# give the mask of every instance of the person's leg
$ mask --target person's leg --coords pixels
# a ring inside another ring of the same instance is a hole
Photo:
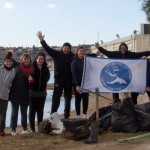
[[[11,102],[11,110],[12,108],[11,113],[11,117],[10,126],[12,130],[12,131],[16,131],[17,126],[18,116],[19,104],[14,103],[16,102]]]
[[[27,112],[28,106],[26,105],[22,105],[21,103],[20,107],[21,117],[21,122],[23,129],[23,130],[27,130]]]
[[[146,92],[148,96],[149,102],[150,100],[150,92],[148,92],[150,91]]]
[[[29,120],[30,128],[34,133],[35,129],[35,115],[37,110],[37,106],[38,100],[37,101],[36,97],[31,97],[29,103]]]
[[[65,106],[64,111],[64,116],[65,118],[69,118],[70,114],[71,103],[72,93],[72,82],[70,83],[69,81],[65,81],[64,85],[65,83],[64,88],[64,97],[65,101],[64,106]]]
[[[3,132],[5,128],[5,126],[6,114],[8,103],[8,101],[6,100],[1,100],[0,98],[0,132]]]
[[[119,98],[119,93],[114,93],[112,94],[113,100],[114,104]]]
[[[44,97],[39,97],[38,99],[37,112],[37,118],[38,126],[39,128],[39,123],[43,121],[43,112],[46,98],[46,96]]]
[[[61,82],[60,81],[56,81],[55,79],[54,88],[52,99],[51,114],[55,112],[57,112],[58,109],[60,104],[60,100],[63,90],[63,86]]]
[[[87,93],[83,93],[82,96],[82,100],[83,104],[82,102],[83,108],[83,114],[87,115],[85,114],[87,114],[88,106],[88,100],[89,102],[88,98],[89,94]]]
[[[131,98],[135,104],[137,104],[137,100],[139,93],[136,93],[132,92],[131,94]]]
[[[81,100],[81,94],[80,94],[75,91],[75,107],[77,116],[81,115],[80,114]]]

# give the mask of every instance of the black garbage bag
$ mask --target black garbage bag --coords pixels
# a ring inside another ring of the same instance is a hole
[[[140,128],[139,130],[142,131],[150,131],[150,102],[146,102],[148,103],[140,104],[139,104],[135,106],[136,114],[136,118]]]
[[[130,133],[134,133],[138,131],[139,131],[139,126],[136,120],[136,113],[135,108],[134,110],[135,105],[133,101],[130,97],[128,97],[123,100],[124,101],[119,100],[115,103],[113,104],[111,108],[112,112],[111,119],[111,128],[113,132],[121,132]]]
[[[99,129],[101,129],[105,131],[110,127],[111,127],[111,105],[108,106],[104,107],[103,107],[99,109]],[[89,122],[94,122],[92,121],[96,120],[96,110],[89,118]]]

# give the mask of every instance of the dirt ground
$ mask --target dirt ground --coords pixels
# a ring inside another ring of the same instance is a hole
[[[141,132],[132,134],[130,133],[114,133],[110,131],[108,131],[99,136],[99,138],[98,143],[94,144],[86,144],[85,145],[83,141],[80,141],[66,140],[59,137],[60,138],[55,140],[55,139],[49,136],[49,140],[47,137],[42,138],[38,140],[39,136],[29,135],[24,137],[20,136],[15,137],[12,141],[12,137],[5,138],[1,138],[0,144],[0,150],[2,145],[4,148],[8,147],[8,142],[10,142],[10,146],[11,148],[13,144],[13,140],[14,140],[15,143],[17,140],[24,144],[27,140],[26,144],[29,144],[28,139],[30,142],[30,146],[23,149],[32,149],[32,147],[36,147],[37,150],[63,150],[78,150],[76,149],[83,150],[92,150],[96,149],[105,150],[150,150],[150,137],[149,137],[142,139],[137,140],[133,140],[129,142],[127,142],[121,143],[117,140],[126,138],[144,134],[149,133],[147,132]],[[96,98],[94,94],[91,94],[90,97],[89,103],[88,116],[90,116],[96,109]],[[99,97],[99,107],[107,106],[108,105],[112,104],[112,101],[108,99],[111,99],[111,94],[102,94],[102,96],[109,98],[107,99],[101,97]],[[144,103],[149,101],[146,93],[145,95],[140,95],[138,98],[138,103]],[[71,118],[74,118],[76,115],[74,110],[72,113],[71,111]],[[21,132],[21,127],[18,127],[16,131]],[[122,99],[126,96],[122,95],[119,97]],[[8,128],[6,132],[10,132],[10,128]],[[44,148],[44,146],[46,142],[46,146]],[[19,150],[16,148],[15,148],[15,149]],[[49,147],[52,146],[51,148]]]

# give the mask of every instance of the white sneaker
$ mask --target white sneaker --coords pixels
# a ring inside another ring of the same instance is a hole
[[[88,115],[84,114],[83,113],[82,118],[86,118],[87,120],[87,116]]]
[[[79,116],[78,114],[76,118],[81,118],[80,114]]]
[[[26,134],[31,133],[27,130],[29,129],[25,130],[24,131],[23,129],[22,134]]]
[[[13,136],[17,135],[17,133],[14,129],[11,133],[12,137]]]

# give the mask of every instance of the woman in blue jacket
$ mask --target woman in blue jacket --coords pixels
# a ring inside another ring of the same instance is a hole
[[[82,117],[85,118],[87,117],[88,103],[89,100],[88,99],[89,94],[87,93],[80,93],[82,92],[81,89],[81,84],[83,72],[84,58],[85,53],[85,49],[83,47],[79,46],[77,49],[76,55],[73,61],[72,60],[71,68],[73,80],[75,95],[75,106],[77,117],[79,118],[82,116],[80,115],[80,111],[81,99],[82,101],[83,111],[83,115]]]

